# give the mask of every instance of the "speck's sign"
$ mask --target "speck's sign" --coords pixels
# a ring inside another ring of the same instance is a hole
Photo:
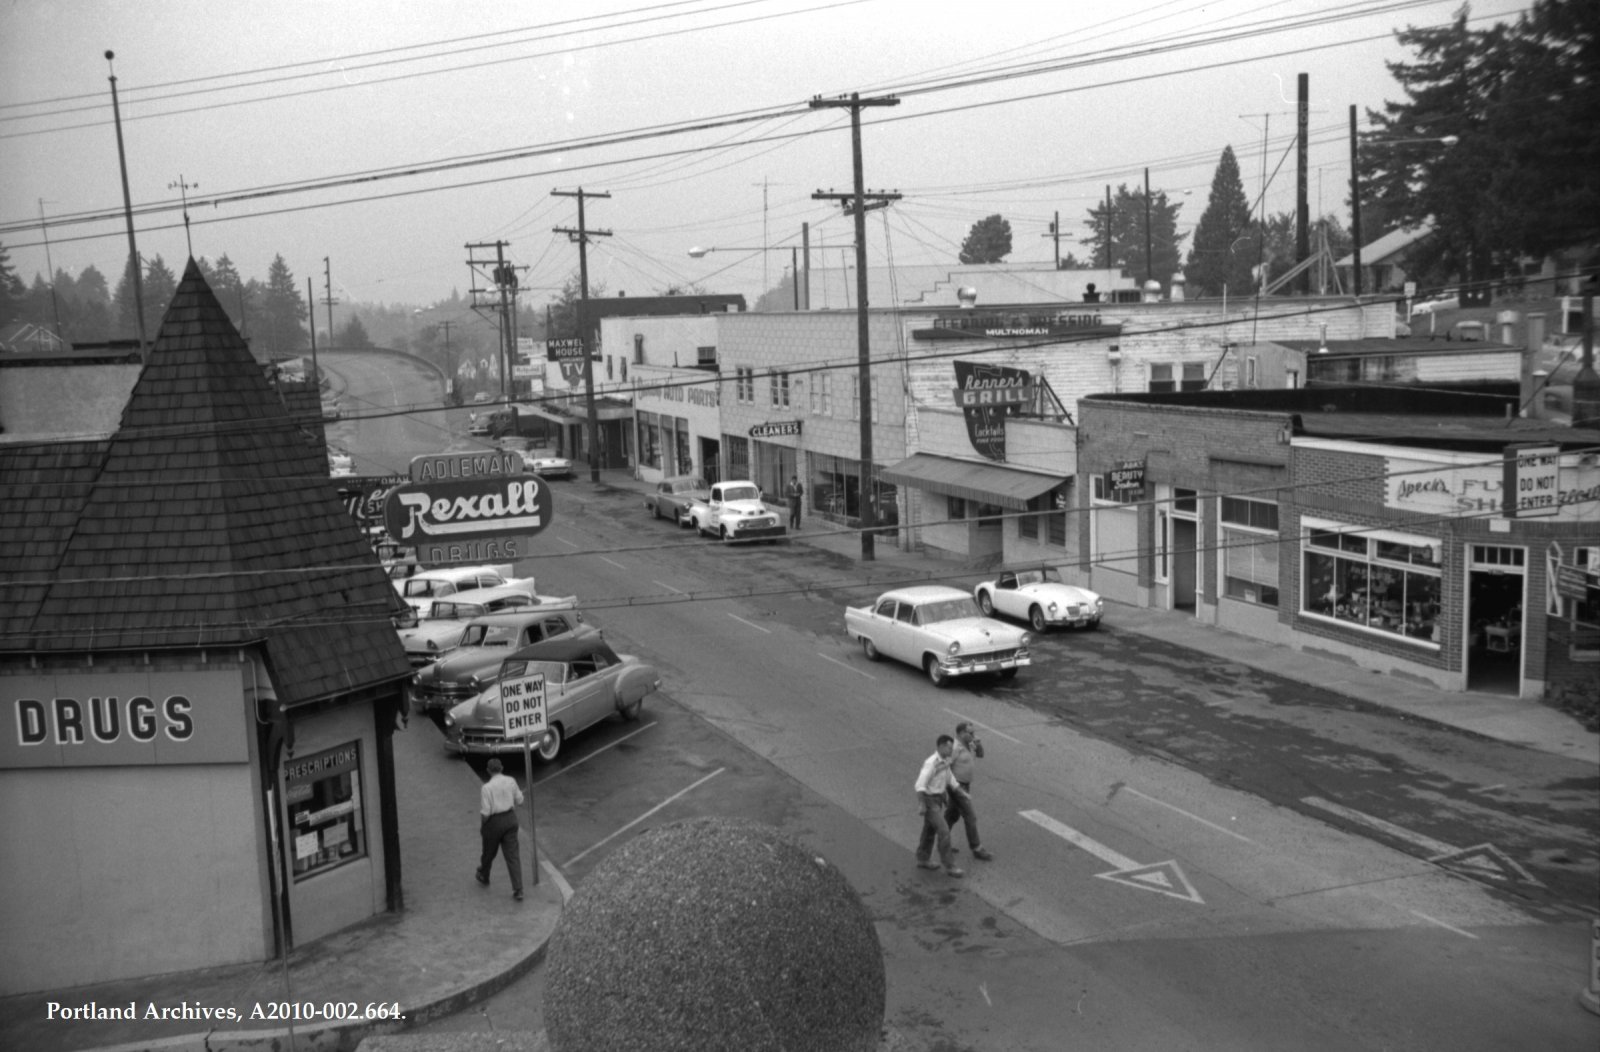
[[[502,680],[500,687],[502,706],[502,730],[507,741],[541,737],[548,728],[545,678],[542,673]]]

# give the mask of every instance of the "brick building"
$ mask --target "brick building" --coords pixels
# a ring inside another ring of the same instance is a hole
[[[1190,612],[1202,620],[1268,641],[1342,656],[1361,668],[1418,677],[1447,690],[1487,690],[1539,698],[1552,682],[1591,682],[1600,662],[1600,464],[1600,432],[1507,417],[1521,401],[1516,385],[1503,385],[1499,395],[1362,387],[1323,387],[1295,391],[1101,395],[1080,401],[1078,522],[1083,583],[1118,601]],[[1507,492],[1525,497],[1522,508],[1506,510]]]

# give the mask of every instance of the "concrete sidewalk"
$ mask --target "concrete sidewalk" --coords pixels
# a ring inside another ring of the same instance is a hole
[[[1400,677],[1367,671],[1347,662],[1262,641],[1202,623],[1185,614],[1108,602],[1107,624],[1117,630],[1137,632],[1201,652],[1422,719],[1600,767],[1600,735],[1587,731],[1575,718],[1537,701],[1500,694],[1444,691]],[[901,550],[880,540],[873,549],[880,574],[899,566],[908,576],[935,577],[956,586],[969,587],[993,575],[968,569],[960,563]],[[861,556],[860,532],[844,530],[808,512],[791,541],[830,550],[857,561]],[[647,492],[654,488],[623,471],[604,471],[600,483],[609,488]]]
[[[0,999],[0,1048],[46,1052],[93,1048],[158,1049],[167,1052],[235,1052],[290,1048],[285,1024],[271,1021],[228,1022],[211,1029],[192,1021],[52,1021],[47,1018],[50,1001],[74,1009],[85,1005],[178,1008],[183,1006],[232,1007],[246,1018],[257,1003],[350,1003],[360,1007],[398,1004],[405,1021],[360,1020],[300,1022],[294,1026],[294,1047],[301,1050],[353,1049],[365,1035],[400,1030],[452,1013],[503,988],[538,962],[571,891],[557,870],[545,863],[536,887],[528,875],[530,851],[525,818],[522,843],[526,899],[513,902],[503,862],[497,862],[489,889],[477,886],[479,779],[467,764],[444,753],[441,734],[428,719],[416,717],[394,738],[405,909],[296,949],[288,960],[217,968]],[[525,782],[519,763],[508,763],[508,773]]]

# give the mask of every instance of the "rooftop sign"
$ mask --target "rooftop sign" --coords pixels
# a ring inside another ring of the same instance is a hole
[[[912,338],[925,341],[1013,338],[1063,337],[1078,339],[1119,336],[1123,327],[1120,322],[1106,322],[1099,312],[1040,311],[972,311],[968,310],[936,317],[931,328],[912,329]]]

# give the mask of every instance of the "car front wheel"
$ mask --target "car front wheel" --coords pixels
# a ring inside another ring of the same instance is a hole
[[[1030,609],[1029,621],[1032,627],[1036,632],[1043,633],[1047,627],[1047,623],[1042,608],[1035,606]]]
[[[870,638],[863,637],[861,641],[864,656],[866,660],[876,662],[880,656],[878,649]]]
[[[651,508],[652,518],[659,520],[661,517],[659,505],[652,503]]]
[[[944,688],[949,684],[951,677],[935,656],[930,655],[925,659],[924,666],[926,674],[935,687]]]
[[[642,711],[643,695],[630,702],[625,701],[619,708],[619,713],[623,722],[632,722],[638,720]]]
[[[986,616],[993,616],[994,612],[994,608],[991,597],[988,592],[979,592],[978,601],[982,613]]]
[[[559,756],[563,742],[562,730],[559,725],[553,723],[534,747],[534,751],[541,761],[548,762],[555,760]]]

